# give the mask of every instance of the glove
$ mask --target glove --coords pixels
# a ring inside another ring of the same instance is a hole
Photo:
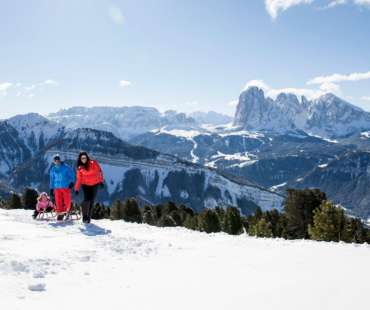
[[[68,187],[70,188],[68,189],[73,189],[74,185],[74,184],[75,183],[71,182]]]
[[[51,198],[54,197],[54,189],[50,189],[50,190],[49,194]]]
[[[79,191],[77,189],[75,192],[76,197],[77,196],[79,195]]]
[[[104,183],[103,182],[99,184],[100,188],[104,188]]]

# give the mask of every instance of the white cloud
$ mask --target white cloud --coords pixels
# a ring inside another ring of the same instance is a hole
[[[29,92],[35,89],[36,87],[36,85],[32,84],[32,85],[24,87],[24,90],[27,92]]]
[[[279,14],[280,13],[294,6],[305,4],[310,4],[315,0],[265,0],[265,5],[266,9],[270,16],[274,19],[276,19]]]
[[[358,5],[369,6],[370,6],[370,0],[354,0],[354,3]]]
[[[325,92],[332,92],[330,93],[338,92],[336,93],[340,92],[340,86],[337,84],[329,82],[326,82],[320,85],[320,89]]]
[[[247,82],[243,90],[245,90],[252,86],[258,87],[259,88],[265,91],[270,89],[270,87],[262,80],[251,80]]]
[[[115,6],[111,6],[108,11],[110,19],[116,24],[120,25],[124,23],[124,16],[120,8],[119,8]]]
[[[226,104],[229,106],[234,107],[238,104],[238,100],[232,100]]]
[[[0,94],[5,95],[6,95],[8,90],[13,86],[13,84],[8,82],[6,82],[1,84],[0,85]]]
[[[336,73],[331,75],[325,76],[319,76],[312,79],[307,82],[308,85],[320,84],[329,83],[337,83],[347,81],[357,81],[366,80],[370,79],[370,71],[362,73],[355,72],[357,73],[343,74],[338,74]]]
[[[370,101],[370,96],[364,96],[359,99],[366,101]]]
[[[245,90],[250,87],[255,86],[262,89],[268,97],[275,98],[281,93],[289,93],[294,94],[298,96],[304,96],[310,99],[316,98],[328,92],[320,89],[300,88],[273,88],[266,84],[264,81],[260,80],[250,80],[252,81],[247,82],[245,88],[244,86],[244,90]]]
[[[52,85],[57,86],[60,84],[56,81],[51,79],[47,79],[49,80],[45,80],[42,84],[47,85]]]
[[[314,0],[265,0],[265,6],[268,13],[275,20],[280,13],[289,9],[292,7],[305,4],[308,5],[315,3],[318,3],[317,7],[320,7],[320,1]],[[370,0],[326,0],[325,6],[320,8],[332,8],[343,5],[352,4],[360,6],[370,7]]]
[[[123,87],[128,87],[132,85],[133,84],[129,81],[125,80],[121,80],[119,83],[120,86]]]
[[[341,5],[347,4],[348,2],[348,0],[332,0],[332,2],[331,0],[327,6],[327,8],[331,8]]]

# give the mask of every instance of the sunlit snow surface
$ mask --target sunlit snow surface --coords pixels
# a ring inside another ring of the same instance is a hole
[[[366,245],[357,245],[304,241],[289,241],[269,239],[256,239],[245,235],[231,236],[222,233],[209,235],[180,228],[161,228],[108,220],[94,221],[89,227],[77,222],[58,225],[52,222],[39,222],[31,220],[31,211],[18,210],[12,211],[0,210],[0,309],[178,309],[328,309],[367,309],[368,303],[370,247]]]

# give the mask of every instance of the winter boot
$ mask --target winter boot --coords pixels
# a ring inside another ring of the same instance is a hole
[[[57,221],[63,221],[64,217],[64,214],[58,214],[57,217]]]

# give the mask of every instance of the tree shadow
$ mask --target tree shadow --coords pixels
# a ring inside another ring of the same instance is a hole
[[[87,236],[93,236],[106,235],[111,234],[111,230],[105,229],[95,224],[89,223],[90,224],[85,224],[85,225],[82,229],[82,227],[79,228],[81,232],[82,233]]]

